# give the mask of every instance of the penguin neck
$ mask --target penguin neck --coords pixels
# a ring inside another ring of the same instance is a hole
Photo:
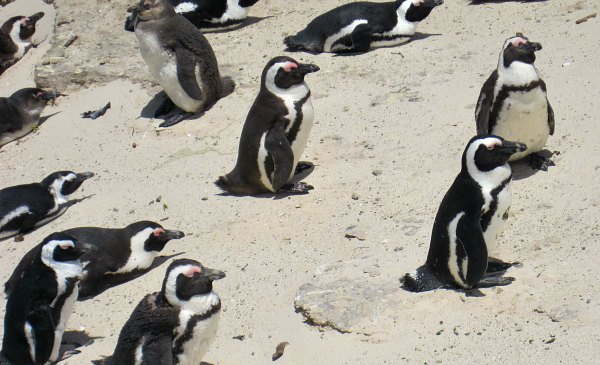
[[[512,172],[510,165],[506,163],[491,170],[487,171],[483,171],[478,169],[473,159],[469,159],[466,164],[467,168],[467,172],[469,176],[483,188],[492,190],[496,187],[501,185],[505,181],[511,178]]]
[[[18,47],[15,53],[14,58],[21,58],[24,54],[27,48],[27,47],[31,45],[31,37],[25,39],[21,39],[20,32],[21,28],[20,26],[21,20],[19,20],[14,23],[10,33],[10,37],[15,45]]]
[[[211,312],[220,311],[221,302],[220,297],[213,291],[206,294],[195,295],[188,300],[181,300],[173,293],[165,292],[165,296],[168,302],[173,306],[180,307],[183,312],[183,310],[192,312],[195,315],[205,315]]]
[[[294,100],[299,100],[305,97],[310,91],[308,87],[304,81],[300,84],[294,85],[286,89],[280,88],[274,83],[267,83],[265,84],[268,91],[277,96],[283,98],[290,98]]]
[[[53,196],[56,205],[65,204],[68,200],[67,196],[63,195],[61,192],[62,186],[64,181],[61,179],[53,182],[49,189],[50,194]]]
[[[524,86],[539,81],[540,78],[537,70],[533,64],[526,63],[519,61],[512,61],[509,66],[505,66],[503,57],[501,54],[499,61],[497,71],[498,69],[498,85],[517,86]]]

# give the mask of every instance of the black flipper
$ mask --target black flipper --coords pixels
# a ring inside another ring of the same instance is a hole
[[[292,172],[294,158],[291,146],[285,134],[285,124],[282,122],[277,122],[267,133],[265,141],[265,147],[273,161],[274,169],[271,183],[275,192],[282,188],[288,181]]]
[[[503,273],[513,266],[513,263],[509,263],[501,261],[495,261],[497,260],[492,261],[488,260],[488,266],[487,264],[486,274],[497,273]]]
[[[352,46],[351,52],[365,52],[369,51],[371,42],[372,27],[367,23],[365,24],[361,24],[355,27],[351,34]]]
[[[297,182],[299,183],[289,184],[285,184],[277,191],[282,192],[286,192],[294,194],[308,194],[310,190],[313,190],[314,188],[313,186],[308,184],[304,182]]]
[[[550,131],[550,135],[553,135],[555,130],[555,121],[554,112],[549,102],[548,102],[547,106],[548,112],[548,124]]]
[[[464,277],[465,283],[470,287],[475,287],[479,281],[483,278],[487,268],[488,252],[480,222],[481,217],[477,214],[472,214],[461,217],[457,225],[456,232],[456,239],[461,244],[468,259],[467,273],[461,272]],[[458,269],[461,270],[461,264]]]
[[[27,322],[31,325],[35,341],[35,364],[45,364],[48,360],[50,358],[54,342],[54,330],[55,328],[49,306],[46,304],[38,304],[28,313]]]
[[[191,51],[183,47],[176,47],[177,70],[177,74],[179,82],[186,93],[192,98],[196,100],[202,100],[203,96],[202,91],[199,86],[196,76],[196,71],[199,66],[195,54]]]
[[[445,286],[437,277],[427,266],[423,265],[424,266],[419,267],[415,272],[406,274],[400,279],[401,287],[406,290],[412,292],[421,292],[433,290],[441,288]]]
[[[494,90],[494,86],[497,80],[497,70],[494,70],[483,85],[476,105],[475,116],[476,122],[477,134],[488,134],[492,133],[489,118],[493,106]]]

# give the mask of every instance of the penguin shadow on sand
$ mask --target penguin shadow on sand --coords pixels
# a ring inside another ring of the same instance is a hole
[[[43,124],[50,118],[57,114],[61,113],[61,111],[57,111],[57,112],[41,117],[40,118],[37,126],[33,131],[13,142],[17,144],[22,143],[27,137],[35,132]],[[1,146],[0,149],[0,153],[4,152],[4,151]]]
[[[77,350],[82,347],[86,347],[93,344],[96,339],[101,339],[104,337],[93,337],[84,331],[67,331],[63,334],[60,347],[59,354],[59,362],[67,359],[74,355],[78,354],[82,351]]]
[[[92,361],[92,365],[123,365],[121,364],[114,364],[113,359],[112,361],[112,356],[109,356],[102,359]],[[199,365],[217,365],[215,364],[206,362],[202,361]]]
[[[209,31],[205,31],[201,33],[207,34],[205,33],[227,33],[233,31],[237,31],[247,27],[258,23],[266,19],[270,18],[274,18],[274,16],[257,17],[253,16],[249,16],[244,19],[243,23],[242,23],[234,28],[230,29],[225,28],[223,29],[212,29]]]
[[[175,105],[172,105],[172,110],[166,113],[162,113],[160,109],[170,102],[167,94],[163,91],[158,92],[142,109],[140,116],[145,118],[161,120],[165,121],[168,117],[178,112],[183,112],[180,108]],[[201,112],[196,113],[182,120],[194,120],[199,118],[209,109],[206,109]]]
[[[512,170],[513,176],[513,180],[517,181],[525,179],[530,177],[536,174],[542,170],[537,169],[533,169],[530,165],[529,158],[525,158],[517,161],[509,162]],[[551,169],[555,164],[550,158],[554,155],[558,155],[560,152],[552,152],[546,149],[545,149],[537,153],[537,154],[546,158]]]
[[[152,270],[160,266],[171,259],[181,255],[185,252],[180,252],[170,255],[165,255],[157,256],[154,260],[152,264],[149,268],[141,270],[136,270],[131,272],[130,276],[124,277],[113,276],[113,278],[105,278],[103,282],[103,286],[98,293],[91,296],[83,297],[79,296],[78,301],[86,301],[92,299],[101,294],[107,290],[126,283],[135,280],[144,275],[148,273]]]
[[[509,2],[530,3],[545,2],[548,0],[471,0],[469,4],[470,5],[480,5],[490,3],[499,3]]]

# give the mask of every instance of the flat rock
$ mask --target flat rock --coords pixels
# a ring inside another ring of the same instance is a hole
[[[398,278],[380,275],[378,264],[374,259],[366,258],[364,259],[335,263],[320,266],[315,270],[312,280],[299,288],[295,298],[295,309],[304,315],[308,323],[324,327],[328,327],[343,333],[357,333],[369,335],[382,331],[382,324],[389,323],[401,306],[402,300],[402,291],[399,287]]]

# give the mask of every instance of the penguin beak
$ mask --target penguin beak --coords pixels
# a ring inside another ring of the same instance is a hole
[[[29,22],[32,24],[34,24],[39,20],[45,15],[43,12],[38,12],[28,17]]]
[[[445,2],[442,0],[424,0],[418,5],[421,6],[426,7],[430,7],[432,8],[443,4]]]
[[[524,46],[526,50],[527,50],[533,53],[542,49],[542,45],[540,43],[536,42],[527,42]]]
[[[518,142],[507,141],[505,140],[502,145],[501,150],[503,153],[511,155],[517,152],[522,152],[524,151],[528,148],[525,144]]]
[[[184,232],[175,230],[165,230],[160,236],[160,238],[166,241],[167,241],[175,239],[179,239],[185,237],[185,236]]]
[[[298,72],[303,75],[307,75],[305,74],[316,72],[320,70],[320,69],[317,65],[311,64],[298,64],[297,71]]]
[[[212,281],[217,280],[219,280],[226,277],[225,273],[219,270],[213,269],[208,268],[204,267],[200,275],[209,279]]]
[[[67,96],[67,95],[54,91],[46,91],[42,94],[41,98],[44,100],[48,101],[53,100],[60,96]]]
[[[76,176],[77,180],[81,182],[82,182],[94,176],[94,173],[90,172],[85,172],[83,173],[77,173]]]

